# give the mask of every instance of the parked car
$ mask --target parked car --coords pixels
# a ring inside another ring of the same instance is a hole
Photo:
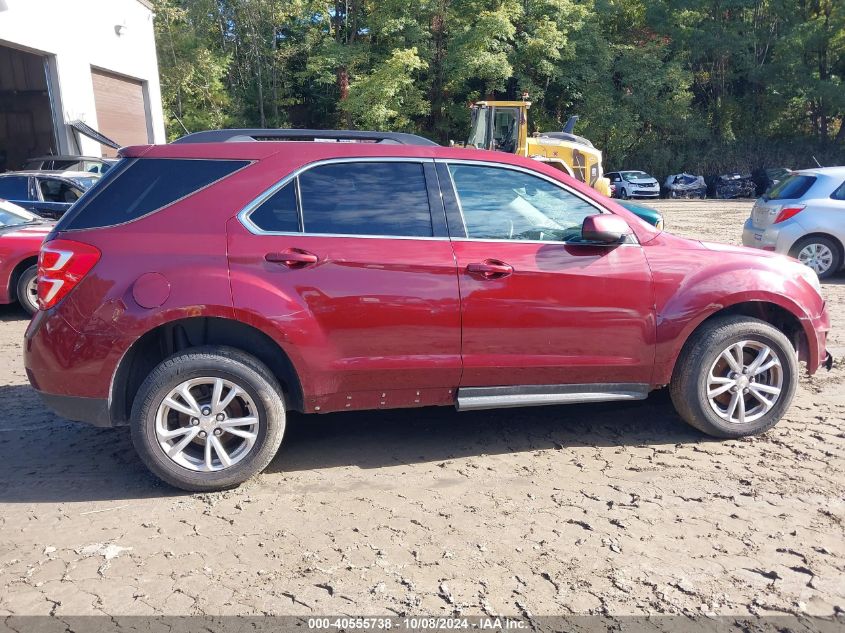
[[[707,192],[707,188],[704,177],[686,173],[669,175],[663,185],[663,193],[666,198],[696,198],[705,199]]]
[[[791,255],[814,270],[820,278],[827,278],[841,270],[845,261],[845,176],[845,167],[833,167],[797,171],[776,186],[767,194],[756,201],[749,218],[744,225],[743,245]]]
[[[81,197],[83,193],[99,180],[100,175],[86,172],[71,172],[21,171],[0,174],[0,197],[8,200],[43,217],[57,219],[62,216],[73,203]]]
[[[625,199],[635,197],[658,198],[660,193],[660,188],[657,180],[643,171],[620,171],[616,172],[611,172],[605,175],[615,187],[615,197]]]
[[[103,174],[107,172],[117,161],[116,159],[70,155],[61,155],[55,156],[47,155],[28,159],[24,165],[24,170],[37,171],[70,171]]]
[[[714,197],[719,199],[753,198],[756,194],[756,185],[749,174],[732,173],[711,177],[709,185],[709,193]]]
[[[765,432],[783,416],[795,392],[801,358],[811,373],[831,361],[825,345],[830,321],[815,272],[781,255],[669,236],[551,165],[509,154],[437,146],[422,138],[370,132],[372,143],[246,142],[243,137],[272,137],[273,130],[234,130],[194,134],[168,145],[123,148],[125,159],[63,217],[42,248],[39,269],[39,310],[25,334],[24,362],[32,386],[58,415],[103,426],[130,426],[133,444],[152,473],[185,490],[215,490],[237,485],[267,466],[281,443],[288,409],[308,413],[444,405],[464,410],[583,402],[637,400],[667,384],[679,415],[696,428],[722,438]]]
[[[616,203],[646,222],[654,226],[660,230],[664,230],[664,219],[661,213],[652,207],[628,200],[620,200]]]
[[[782,168],[761,168],[757,169],[752,172],[752,178],[755,184],[757,197],[765,194],[791,174],[793,173],[791,169],[780,167]]]
[[[8,304],[17,301],[31,315],[37,311],[37,260],[40,247],[45,237],[52,229],[52,223],[5,200],[0,200],[0,304]]]

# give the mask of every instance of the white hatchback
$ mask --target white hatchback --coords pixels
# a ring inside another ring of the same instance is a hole
[[[797,171],[777,185],[769,192],[755,202],[751,215],[744,225],[743,242],[745,246],[791,255],[813,269],[821,279],[837,273],[845,262],[845,167],[831,167]]]

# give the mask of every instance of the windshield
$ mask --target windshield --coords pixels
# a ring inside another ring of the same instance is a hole
[[[73,180],[82,187],[87,190],[99,181],[100,176],[96,176],[86,177],[74,177]]]
[[[472,147],[480,149],[487,149],[486,140],[488,121],[490,114],[490,108],[483,106],[479,106],[472,109],[472,121],[470,134],[467,143],[467,147]]]
[[[627,172],[622,172],[621,174],[624,179],[629,182],[635,179],[651,178],[647,173],[640,171],[629,171]]]
[[[0,227],[5,227],[26,224],[34,221],[35,216],[27,213],[26,214],[13,211],[0,203]]]

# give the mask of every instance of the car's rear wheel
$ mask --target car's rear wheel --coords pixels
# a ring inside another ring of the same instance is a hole
[[[815,271],[819,278],[828,278],[838,271],[842,264],[842,254],[840,248],[832,239],[822,236],[810,236],[799,240],[792,248],[789,254]]]
[[[32,265],[23,271],[18,278],[17,283],[17,296],[21,306],[30,316],[34,314],[38,311],[37,291],[37,265]]]
[[[727,438],[759,434],[774,426],[783,416],[793,398],[798,380],[797,355],[787,337],[780,331],[764,321],[742,316],[727,316],[707,321],[690,337],[677,361],[670,388],[671,398],[678,413],[689,424],[710,435]]]
[[[232,348],[209,346],[189,350],[174,355],[159,364],[142,384],[132,406],[131,427],[133,444],[147,467],[165,482],[188,491],[215,491],[237,486],[264,469],[276,454],[285,429],[285,412],[281,387],[268,368],[255,358]]]

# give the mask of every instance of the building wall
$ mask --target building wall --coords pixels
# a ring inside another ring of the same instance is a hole
[[[78,118],[97,130],[98,125],[91,71],[93,67],[142,81],[145,87],[150,140],[157,143],[165,143],[165,136],[153,25],[153,14],[146,0],[0,0],[0,43],[49,56],[54,104],[58,120],[59,152],[76,153],[75,134],[64,124]],[[81,153],[87,155],[101,156],[101,145],[82,136],[79,141]],[[118,25],[124,27],[120,35],[115,31]]]

